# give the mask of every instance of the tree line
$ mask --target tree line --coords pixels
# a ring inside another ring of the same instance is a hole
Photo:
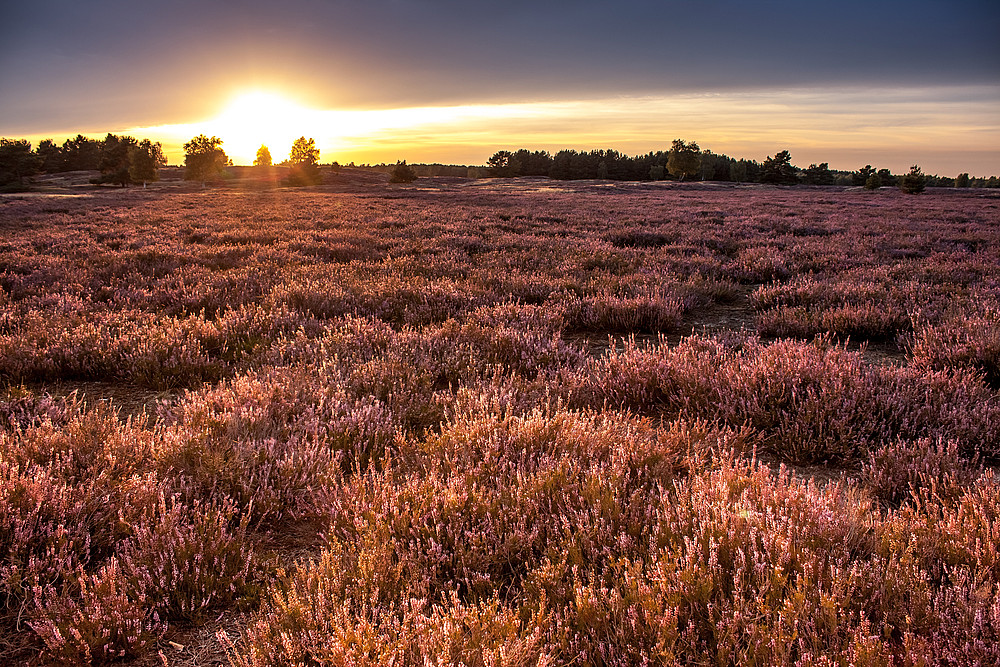
[[[139,140],[130,136],[120,136],[110,133],[102,140],[91,139],[82,135],[66,140],[61,147],[50,139],[40,141],[37,148],[33,151],[29,140],[0,139],[0,186],[23,186],[24,180],[39,172],[52,173],[75,171],[100,171],[100,176],[90,180],[94,183],[110,183],[123,186],[149,182],[158,180],[158,169],[166,164],[161,144],[147,139]]]
[[[41,140],[34,150],[29,140],[0,138],[0,188],[15,190],[23,188],[26,180],[38,173],[52,174],[76,171],[100,171],[100,176],[90,179],[93,184],[114,184],[123,187],[134,184],[144,184],[159,180],[159,169],[166,165],[161,143],[108,133],[104,140],[93,139],[80,134],[60,145],[49,139]],[[205,182],[223,177],[227,166],[233,165],[222,147],[223,139],[200,134],[184,144],[185,156],[185,179]],[[307,139],[303,136],[293,142],[288,159],[278,164],[289,169],[284,181],[288,185],[309,185],[321,182],[318,163],[319,153],[313,138]],[[273,162],[268,147],[260,146],[254,166],[271,167]]]
[[[601,179],[637,181],[680,180],[722,181],[745,183],[832,185],[854,185],[872,189],[892,185],[917,193],[925,187],[1000,187],[1000,180],[995,176],[975,178],[964,172],[955,178],[924,174],[915,164],[907,174],[898,175],[867,165],[855,171],[830,170],[828,163],[812,164],[803,169],[792,164],[790,152],[784,149],[760,162],[702,150],[696,142],[676,138],[670,148],[632,157],[612,149],[586,152],[566,149],[554,153],[524,149],[496,151],[483,168],[454,165],[379,165],[370,168],[387,171],[400,181],[421,176],[489,176],[503,178],[533,176],[564,180]],[[75,171],[100,171],[93,183],[112,183],[123,187],[158,180],[158,169],[166,164],[160,142],[109,133],[102,141],[79,134],[59,145],[50,139],[42,140],[34,150],[29,140],[0,139],[0,188],[19,189],[33,174]],[[199,135],[185,144],[185,179],[207,182],[225,176],[225,167],[232,164],[222,148],[222,138]],[[278,164],[290,170],[283,183],[290,185],[309,185],[321,182],[315,140],[302,136],[293,143],[288,159]],[[272,167],[270,148],[261,146],[253,164],[258,167]]]
[[[614,150],[592,150],[588,152],[564,149],[553,155],[546,151],[532,151],[523,148],[515,151],[501,150],[493,154],[486,163],[489,176],[503,178],[534,176],[563,180],[601,179],[636,181],[691,180],[788,185],[851,185],[869,187],[895,186],[912,189],[921,184],[925,187],[1000,187],[1000,180],[995,175],[988,178],[974,178],[964,173],[955,178],[927,175],[915,164],[907,174],[895,175],[887,169],[877,169],[868,164],[856,171],[831,170],[828,163],[812,164],[805,168],[793,166],[789,150],[782,150],[760,162],[755,160],[739,159],[701,149],[696,142],[675,139],[669,150],[653,151],[639,156],[629,156]]]

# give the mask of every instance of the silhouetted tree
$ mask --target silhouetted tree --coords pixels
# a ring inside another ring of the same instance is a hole
[[[390,182],[395,183],[409,183],[414,181],[417,177],[415,170],[410,166],[408,166],[405,160],[396,164],[391,173]]]
[[[98,140],[90,139],[79,133],[75,138],[66,140],[62,147],[63,171],[96,170],[100,168],[101,158],[101,144]]]
[[[784,150],[775,154],[773,158],[768,156],[762,166],[761,182],[766,183],[792,185],[796,184],[798,181],[796,173],[796,168],[791,164],[789,151]]]
[[[30,140],[16,140],[0,138],[0,184],[7,185],[15,183],[19,186],[23,186],[23,180],[37,173],[40,167],[40,159],[32,150]]]
[[[834,182],[834,176],[829,168],[828,163],[821,163],[818,165],[814,164],[810,164],[803,174],[805,183],[812,185],[832,185]]]
[[[868,177],[863,187],[867,190],[876,190],[881,187],[882,183],[880,178],[877,173],[873,172]]]
[[[132,149],[136,147],[138,143],[135,138],[128,136],[119,136],[109,133],[101,144],[101,158],[99,168],[102,176],[92,182],[99,183],[113,183],[125,187],[131,182],[130,169],[131,165]]]
[[[510,178],[519,175],[519,165],[515,166],[512,152],[505,150],[500,150],[493,154],[487,161],[487,165],[491,177],[502,178]]]
[[[683,181],[689,177],[693,177],[699,174],[701,163],[701,152],[697,142],[688,143],[681,139],[675,139],[672,144],[668,159],[667,166],[669,173]]]
[[[918,165],[913,165],[910,169],[909,173],[905,174],[900,180],[900,189],[907,194],[916,194],[922,192],[925,188],[926,178]]]
[[[552,159],[550,155],[547,151],[535,151],[531,152],[526,149],[520,149],[512,154],[512,160],[517,166],[520,173],[517,175],[528,176],[547,176],[551,165]]]
[[[285,181],[291,185],[311,185],[318,184],[322,178],[318,167],[319,151],[316,147],[314,139],[302,136],[294,141],[290,151],[288,163],[291,171]]]
[[[966,188],[970,187],[970,177],[968,173],[961,173],[956,177],[955,182],[955,188]]]
[[[209,137],[201,134],[184,144],[185,156],[185,180],[201,180],[203,184],[209,179],[222,174],[228,162],[228,158],[221,147],[223,140],[215,136]]]
[[[888,168],[878,169],[877,174],[883,186],[893,186],[897,185],[897,178],[891,173]]]
[[[40,168],[43,172],[50,173],[55,173],[63,170],[63,156],[60,147],[51,139],[40,140],[36,152],[40,162]]]
[[[268,148],[266,145],[262,145],[258,150],[253,164],[256,167],[269,167],[273,165],[272,157]]]
[[[748,182],[752,180],[749,173],[749,161],[744,159],[732,162],[730,169],[730,179],[738,183]]]
[[[864,186],[872,175],[876,174],[876,169],[869,164],[856,171],[851,173],[852,184],[858,186]]]
[[[129,177],[132,183],[143,183],[144,188],[147,182],[154,182],[159,180],[158,169],[166,164],[160,142],[153,143],[148,139],[144,139],[136,145],[129,148]]]

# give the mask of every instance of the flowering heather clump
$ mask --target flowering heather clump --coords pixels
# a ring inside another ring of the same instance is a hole
[[[991,391],[972,374],[960,370],[924,373],[911,368],[867,366],[859,354],[820,339],[811,343],[787,340],[766,344],[751,340],[737,340],[737,346],[726,346],[721,340],[691,337],[672,347],[661,340],[659,344],[642,346],[629,342],[621,352],[609,353],[567,384],[569,399],[574,405],[611,405],[670,418],[681,415],[751,426],[760,446],[791,462],[857,461],[888,438],[955,438],[964,453],[994,456],[1000,446],[1000,407]]]
[[[920,489],[928,489],[941,498],[961,496],[982,472],[971,463],[961,460],[957,443],[931,440],[927,438],[916,441],[901,440],[884,446],[871,453],[869,461],[861,468],[865,483],[875,498],[887,506],[898,507]]]
[[[60,398],[54,398],[48,394],[38,395],[31,391],[23,388],[10,388],[4,397],[0,397],[0,430],[16,431],[38,425],[44,422],[64,424],[80,411],[79,399],[76,395]]]
[[[60,595],[50,586],[39,592],[38,609],[30,626],[44,642],[48,657],[64,664],[101,664],[137,656],[161,635],[166,627],[147,600],[146,591],[130,583],[116,558],[112,558],[96,574],[82,574],[74,584],[79,591],[78,596],[71,597],[64,593]]]
[[[917,366],[938,369],[960,366],[979,370],[993,387],[1000,387],[1000,301],[993,299],[979,301],[968,311],[953,315],[936,325],[929,324],[916,328],[910,352]]]
[[[899,333],[909,329],[911,312],[920,307],[928,308],[932,300],[940,300],[942,295],[901,276],[890,275],[885,267],[866,267],[829,276],[806,275],[782,284],[777,283],[761,287],[752,297],[757,311],[757,325],[761,335],[807,337],[826,332],[863,340],[894,340]]]
[[[137,522],[132,535],[120,548],[124,576],[134,590],[142,591],[157,617],[165,621],[195,621],[203,619],[207,609],[239,599],[250,583],[251,550],[247,535],[248,515],[239,520],[232,505],[207,505],[197,502],[187,506],[175,498],[167,501],[162,495],[154,511],[149,511]]]

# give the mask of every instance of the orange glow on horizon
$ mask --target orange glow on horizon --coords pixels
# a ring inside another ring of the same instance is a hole
[[[170,164],[183,164],[183,144],[198,134],[215,135],[223,140],[223,148],[236,165],[250,165],[260,145],[267,145],[275,163],[286,158],[294,140],[301,136],[315,139],[321,162],[391,163],[397,160],[481,165],[497,150],[523,148],[542,150],[613,148],[631,155],[669,148],[672,138],[695,140],[704,148],[733,157],[759,160],[788,148],[797,167],[827,161],[832,169],[856,169],[867,162],[900,173],[917,163],[928,173],[951,175],[964,171],[984,176],[995,173],[1000,149],[1000,125],[996,124],[994,100],[1000,98],[1000,86],[984,97],[981,91],[956,87],[943,89],[883,89],[877,104],[865,102],[866,89],[752,91],[728,94],[692,94],[375,109],[319,109],[306,106],[299,95],[253,89],[235,95],[215,117],[197,122],[120,129],[113,132],[160,141]],[[52,133],[31,138],[52,138]],[[105,132],[83,134],[101,137]]]
[[[294,140],[300,136],[313,137],[322,130],[317,111],[308,109],[289,99],[275,93],[258,91],[241,94],[234,98],[218,116],[206,124],[213,129],[210,133],[224,139],[223,148],[234,161],[241,164],[251,164],[259,147],[263,145],[268,147],[275,162],[285,159]]]

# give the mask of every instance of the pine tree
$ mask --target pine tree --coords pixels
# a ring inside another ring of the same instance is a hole
[[[900,183],[900,189],[907,194],[917,194],[924,191],[926,183],[926,178],[918,165],[913,165],[908,173],[901,178]]]

